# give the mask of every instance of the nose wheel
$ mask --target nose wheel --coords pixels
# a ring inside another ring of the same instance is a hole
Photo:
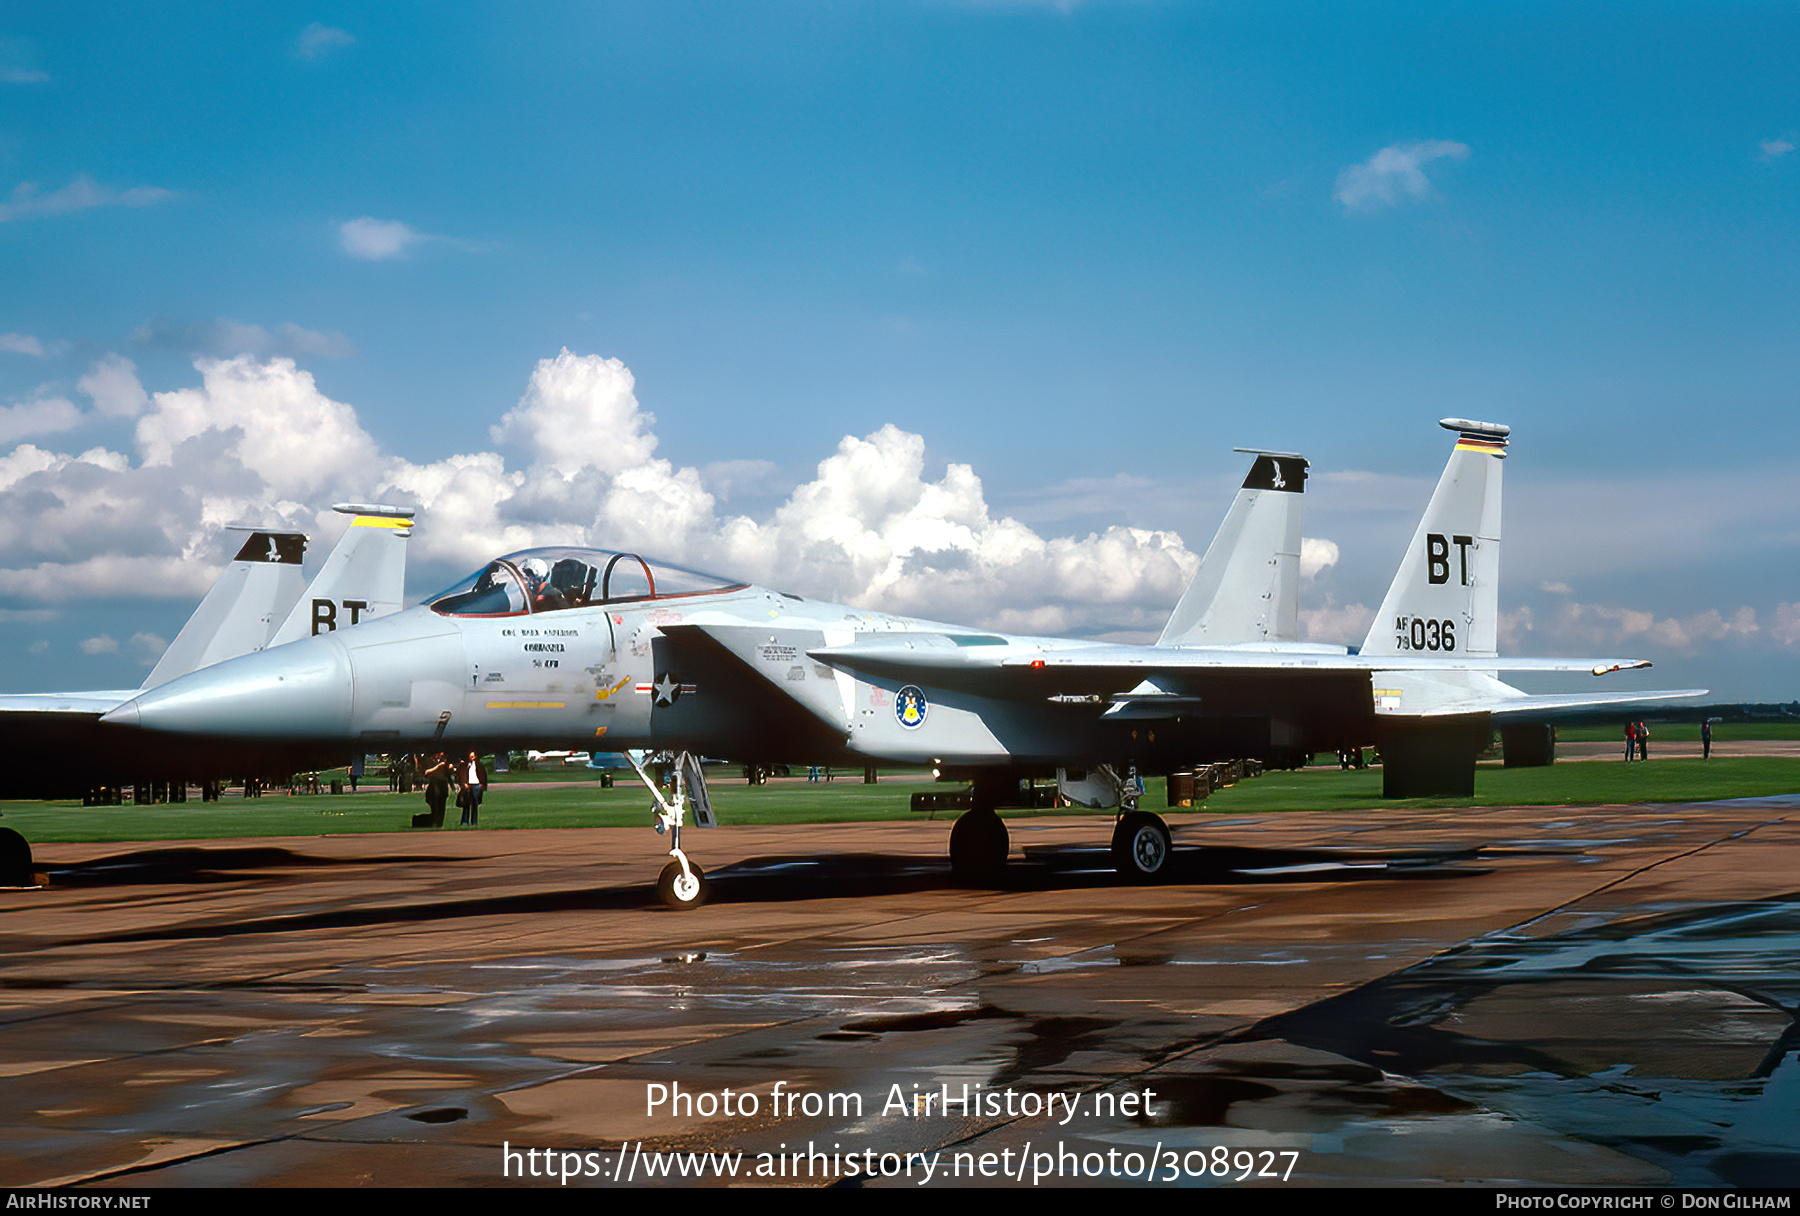
[[[1111,844],[1111,851],[1115,867],[1122,876],[1134,882],[1145,883],[1157,881],[1166,874],[1172,849],[1171,836],[1162,818],[1148,812],[1132,811],[1122,816],[1116,825]]]
[[[704,872],[698,866],[693,866],[681,858],[669,862],[662,870],[657,883],[658,898],[667,906],[681,911],[696,908],[704,904],[707,894],[707,885]]]

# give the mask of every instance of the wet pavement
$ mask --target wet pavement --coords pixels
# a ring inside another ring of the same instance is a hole
[[[943,1184],[1112,1185],[1154,1174],[1157,1185],[1472,1183],[1791,1186],[1800,1183],[1800,1081],[1794,1016],[1800,1001],[1800,797],[1675,806],[1175,816],[1176,881],[1156,888],[1124,885],[1106,869],[1107,818],[1017,820],[1005,889],[970,892],[950,883],[943,821],[694,831],[687,843],[714,871],[713,903],[685,914],[654,906],[655,839],[647,830],[492,831],[164,844],[38,846],[47,888],[0,893],[0,1185],[561,1185],[675,1182],[690,1167],[721,1183],[893,1185]]]

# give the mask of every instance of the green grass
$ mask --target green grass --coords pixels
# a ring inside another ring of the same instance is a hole
[[[1239,814],[1296,811],[1698,801],[1800,792],[1800,758],[1734,757],[1710,760],[1664,759],[1642,764],[1586,762],[1527,769],[1480,766],[1475,799],[1382,800],[1379,769],[1343,773],[1333,768],[1269,774],[1221,791],[1192,813]],[[70,802],[7,802],[0,823],[36,842],[86,842],[339,834],[410,830],[410,816],[424,809],[422,796],[370,792],[365,784],[362,794],[227,798],[223,802],[85,808]],[[826,784],[787,780],[749,788],[728,769],[712,774],[710,788],[721,822],[728,825],[910,820],[910,793],[935,787],[921,778],[886,775],[878,785],[864,785],[855,777]],[[588,781],[579,787],[537,790],[495,785],[482,808],[482,829],[498,829],[650,825],[649,797],[636,783],[621,780],[610,790]],[[1146,793],[1145,809],[1164,811],[1163,783],[1155,781]],[[1007,818],[1088,812],[1008,811]],[[445,816],[452,825],[459,816],[453,804]],[[937,820],[948,823],[954,812],[939,812]],[[538,773],[540,780],[574,775]]]
[[[1800,739],[1800,723],[1772,721],[1768,722],[1740,723],[1720,722],[1713,726],[1714,742],[1754,740],[1782,741]],[[1557,733],[1558,742],[1595,742],[1618,743],[1622,750],[1625,719],[1621,717],[1617,723],[1603,726],[1558,726]],[[1658,722],[1650,721],[1652,749],[1658,740],[1698,743],[1700,736],[1698,723]]]
[[[1346,772],[1322,770],[1269,774],[1216,793],[1207,803],[1207,811],[1239,813],[1290,810],[1367,809],[1377,807],[1458,807],[1702,801],[1800,792],[1800,757],[1721,757],[1706,761],[1698,759],[1653,759],[1649,764],[1596,761],[1507,769],[1496,763],[1478,766],[1476,798],[1383,800],[1380,769]]]

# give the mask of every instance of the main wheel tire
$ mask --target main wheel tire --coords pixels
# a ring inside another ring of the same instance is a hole
[[[694,909],[705,903],[708,891],[704,873],[700,868],[689,863],[691,874],[685,871],[680,861],[671,860],[661,871],[657,884],[658,897],[666,906],[680,910]]]
[[[20,833],[10,828],[0,828],[0,886],[24,887],[32,885],[34,880],[32,868],[32,855],[29,843]]]
[[[979,885],[992,885],[1004,871],[1010,845],[1008,831],[999,816],[991,810],[972,810],[961,815],[953,826],[950,839],[950,852],[953,876],[961,883]]]
[[[1114,831],[1111,847],[1115,867],[1121,875],[1132,881],[1145,883],[1157,881],[1166,874],[1172,850],[1170,833],[1160,817],[1146,812],[1131,812],[1121,817]]]

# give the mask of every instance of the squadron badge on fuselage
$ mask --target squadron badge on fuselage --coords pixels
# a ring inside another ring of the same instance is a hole
[[[922,689],[913,685],[906,685],[895,694],[895,713],[899,724],[908,729],[916,729],[924,724],[928,711],[928,703]]]

